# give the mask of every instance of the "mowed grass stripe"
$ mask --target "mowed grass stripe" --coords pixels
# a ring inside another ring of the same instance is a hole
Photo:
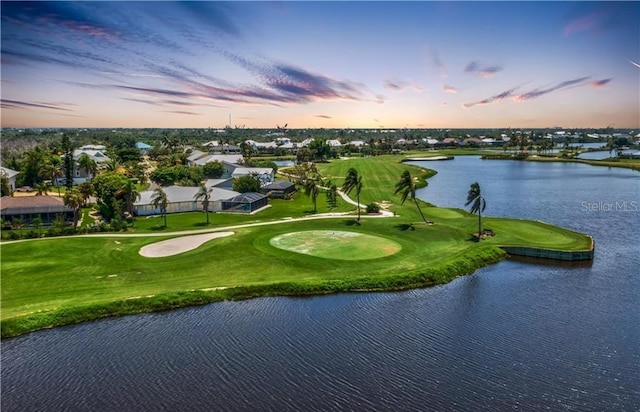
[[[329,259],[346,260],[366,260],[378,258],[394,254],[401,250],[400,244],[384,238],[360,233],[339,231],[315,230],[313,231],[293,232],[274,237],[270,242],[275,247],[297,253],[305,254]]]

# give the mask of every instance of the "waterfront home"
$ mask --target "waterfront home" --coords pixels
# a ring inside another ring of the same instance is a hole
[[[64,204],[62,200],[56,197],[44,196],[25,196],[17,197],[5,196],[0,199],[0,216],[7,222],[11,222],[15,219],[21,219],[24,225],[31,225],[33,221],[36,217],[40,218],[44,226],[50,226],[59,216],[66,222],[72,222],[74,218],[74,210]]]

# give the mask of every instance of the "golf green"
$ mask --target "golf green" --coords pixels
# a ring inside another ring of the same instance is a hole
[[[345,231],[312,230],[312,231],[291,232],[271,238],[270,243],[274,247],[292,252],[325,258],[341,260],[363,260],[379,258],[394,254],[401,250],[400,244],[383,237]]]

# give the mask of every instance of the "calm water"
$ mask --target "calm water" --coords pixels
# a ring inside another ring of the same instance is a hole
[[[83,410],[168,411],[319,410],[443,410],[496,411],[505,410],[634,411],[640,409],[640,284],[638,279],[640,232],[640,213],[632,208],[640,198],[640,174],[628,171],[580,165],[486,160],[462,158],[425,164],[440,171],[420,195],[433,204],[462,207],[470,183],[478,179],[488,200],[487,214],[541,219],[590,233],[597,240],[596,258],[591,268],[570,268],[532,265],[506,261],[440,287],[398,293],[348,294],[301,299],[269,298],[222,303],[159,314],[147,314],[43,331],[2,342],[2,411]]]

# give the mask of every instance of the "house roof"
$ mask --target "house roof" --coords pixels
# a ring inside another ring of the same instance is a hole
[[[217,161],[222,163],[235,164],[242,163],[243,159],[242,155],[210,155],[205,157],[197,159],[195,162],[196,165],[201,166],[207,163]]]
[[[273,182],[263,186],[262,189],[269,190],[284,190],[295,186],[295,184],[290,182],[284,181],[276,181],[278,182]]]
[[[194,202],[199,189],[198,187],[184,186],[178,186],[174,185],[163,188],[169,202],[171,203]],[[228,199],[238,195],[240,193],[231,190],[215,187],[211,187],[210,201],[216,201]],[[140,193],[140,198],[133,205],[147,205],[152,203],[152,198],[154,191],[144,191]]]
[[[205,183],[206,188],[213,187],[217,187],[228,186],[233,184],[233,180],[232,178],[229,178],[225,179],[208,179]]]
[[[78,161],[82,154],[86,154],[97,163],[102,163],[110,160],[102,151],[98,150],[94,150],[86,149],[82,150],[77,148],[73,153],[74,160]]]
[[[240,203],[251,203],[265,198],[267,197],[259,193],[253,192],[246,192],[248,193],[243,193],[236,196],[230,199],[225,200],[229,202]]]
[[[199,150],[195,150],[191,152],[191,153],[187,158],[187,160],[192,162],[207,156],[207,153],[203,152]]]
[[[20,172],[4,167],[0,167],[0,174],[5,174],[9,179],[19,174]]]
[[[141,149],[148,149],[152,148],[152,146],[142,142],[138,142],[135,144],[136,148]]]
[[[0,199],[0,213],[4,215],[21,214],[59,213],[73,212],[73,209],[65,205],[59,198],[48,196],[25,196],[17,197],[5,196]]]
[[[232,175],[235,176],[239,176],[251,174],[263,175],[266,174],[272,174],[274,169],[270,168],[266,168],[246,167],[239,167],[234,170]]]

